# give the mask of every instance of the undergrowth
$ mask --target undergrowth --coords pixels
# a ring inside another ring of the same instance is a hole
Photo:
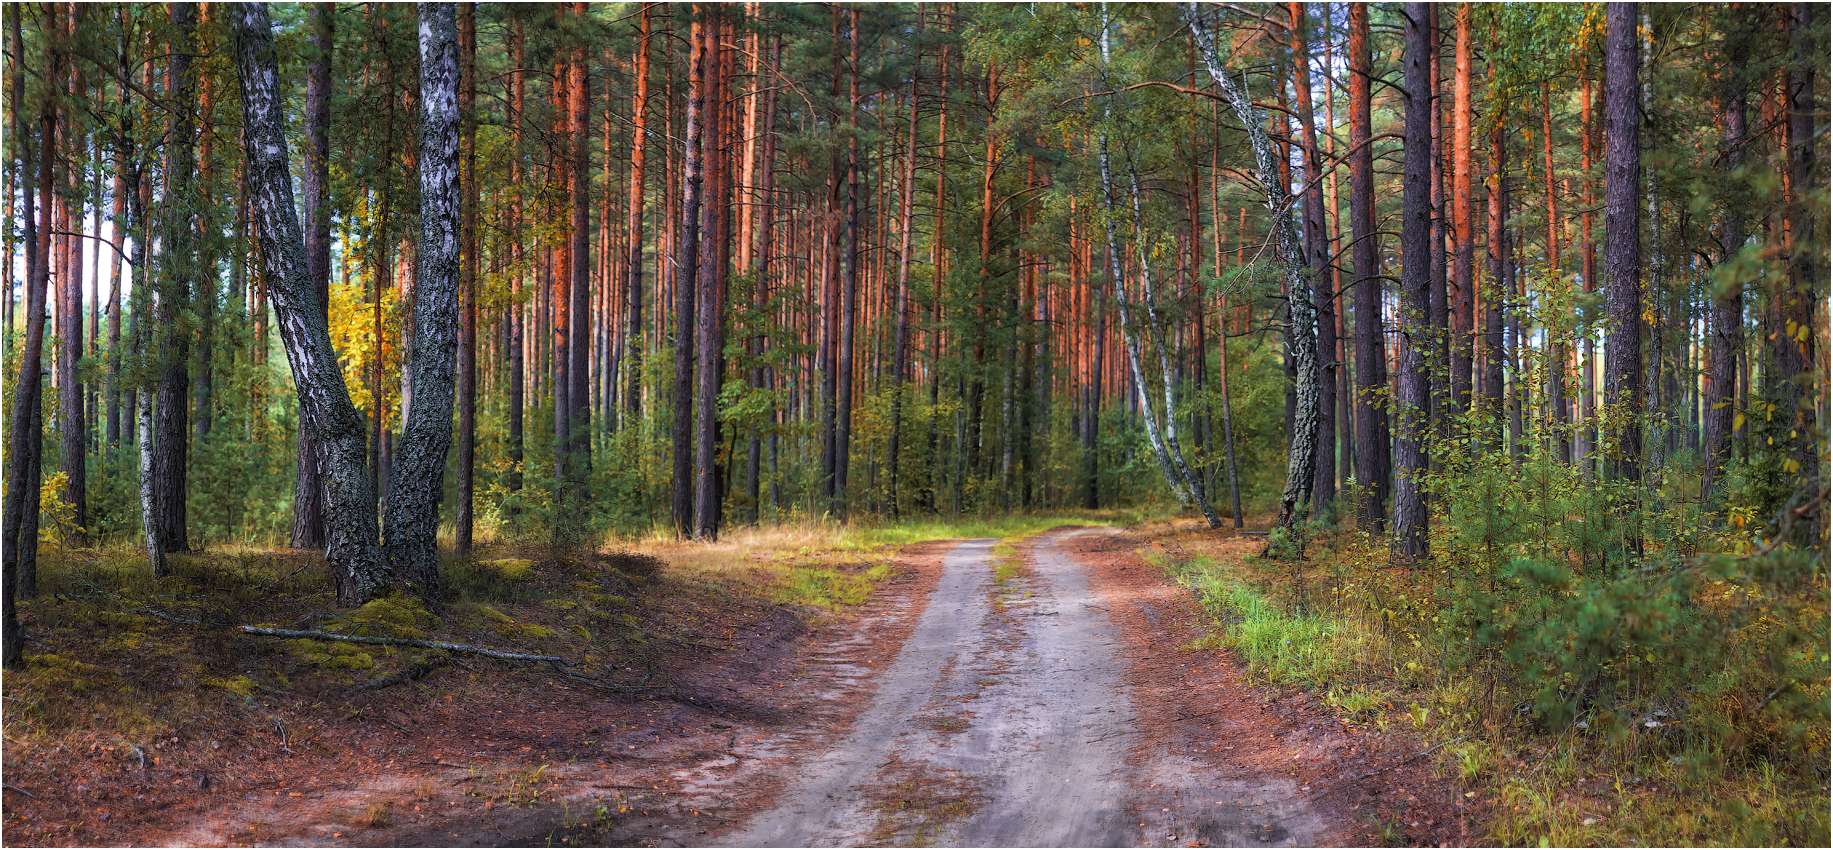
[[[1828,605],[1824,552],[1762,547],[1752,530],[1712,530],[1680,481],[1630,518],[1625,507],[1635,495],[1619,485],[1585,481],[1563,463],[1490,456],[1438,475],[1435,505],[1431,558],[1410,567],[1392,567],[1385,538],[1315,526],[1264,553],[1244,539],[1173,534],[1142,553],[1190,588],[1215,620],[1218,637],[1261,680],[1307,688],[1351,721],[1382,728],[1404,723],[1441,747],[1435,757],[1489,800],[1491,839],[1507,845],[1826,845],[1828,841]],[[1626,539],[1632,528],[1643,532],[1640,551]]]

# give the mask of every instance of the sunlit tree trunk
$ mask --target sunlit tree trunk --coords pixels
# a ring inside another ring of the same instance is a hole
[[[571,228],[568,238],[568,306],[567,379],[566,481],[563,487],[569,491],[569,503],[580,504],[591,465],[591,361],[593,314],[591,309],[590,212],[591,187],[590,164],[590,80],[584,43],[575,42],[567,62],[567,98],[565,104],[569,129],[566,170]],[[566,13],[575,26],[584,26],[587,14],[585,2],[573,2]]]
[[[469,552],[473,543],[477,385],[477,306],[479,265],[477,227],[478,185],[476,166],[476,5],[468,3],[458,6],[459,117],[461,124],[459,185],[462,195],[460,220],[459,319],[457,379],[458,434],[457,481],[455,520],[455,549],[461,556]]]
[[[1451,404],[1457,412],[1468,410],[1472,384],[1476,292],[1472,173],[1471,169],[1472,81],[1471,3],[1459,3],[1456,15],[1455,68],[1453,90],[1452,145],[1452,216],[1455,248],[1450,287],[1450,363]]]
[[[631,108],[632,133],[626,225],[627,254],[624,329],[625,337],[623,407],[625,414],[623,421],[628,428],[640,425],[642,406],[642,374],[644,353],[642,320],[644,311],[643,274],[644,196],[648,127],[647,123],[652,3],[642,3],[639,13],[639,34],[634,65],[634,89]]]

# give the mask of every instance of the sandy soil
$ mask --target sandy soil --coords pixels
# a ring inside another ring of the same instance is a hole
[[[1029,568],[1003,583],[996,580],[990,540],[962,542],[944,559],[944,573],[914,634],[882,676],[876,696],[850,733],[831,749],[802,765],[792,793],[721,841],[739,846],[847,846],[867,844],[970,846],[1308,845],[1321,841],[1329,826],[1289,777],[1273,771],[1241,771],[1158,745],[1142,726],[1140,696],[1131,668],[1159,663],[1158,651],[1139,659],[1110,614],[1111,601],[1091,585],[1085,562],[1068,547],[1096,531],[1060,531],[1044,536],[1025,553]]]

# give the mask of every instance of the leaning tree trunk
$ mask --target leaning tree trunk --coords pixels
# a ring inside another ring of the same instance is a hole
[[[1287,479],[1282,496],[1278,524],[1290,528],[1302,519],[1310,499],[1318,447],[1316,443],[1319,396],[1315,304],[1298,233],[1290,213],[1286,184],[1280,181],[1272,145],[1265,132],[1263,113],[1224,69],[1214,38],[1204,23],[1197,3],[1186,3],[1183,15],[1211,77],[1243,124],[1255,156],[1259,182],[1263,186],[1282,265],[1288,296],[1288,334],[1293,360],[1296,394],[1292,429],[1288,433]]]
[[[1117,206],[1111,173],[1111,160],[1105,122],[1097,134],[1097,151],[1103,207],[1103,222],[1108,269],[1119,316],[1129,372],[1136,393],[1149,443],[1152,447],[1166,481],[1181,502],[1188,503],[1192,498],[1184,478],[1176,470],[1160,430],[1157,412],[1151,400],[1140,365],[1139,333],[1132,316],[1130,302],[1127,295],[1116,230]],[[1100,44],[1105,68],[1109,47],[1107,12],[1104,4]],[[1104,103],[1104,119],[1109,111]]]
[[[1310,55],[1307,45],[1308,18],[1304,2],[1288,3],[1296,112],[1299,116],[1304,165],[1305,252],[1308,260],[1313,292],[1323,289],[1327,294],[1317,299],[1317,347],[1320,377],[1316,436],[1317,458],[1314,469],[1312,499],[1317,508],[1327,508],[1335,497],[1336,475],[1336,378],[1340,365],[1336,361],[1336,293],[1331,290],[1329,238],[1326,229],[1323,175],[1311,96]]]
[[[1171,343],[1162,336],[1163,321],[1157,309],[1157,300],[1153,282],[1153,273],[1143,227],[1143,208],[1140,183],[1136,168],[1129,162],[1129,182],[1134,239],[1137,247],[1141,287],[1141,299],[1147,314],[1146,335],[1158,354],[1160,384],[1164,404],[1163,437],[1168,458],[1191,499],[1204,515],[1211,528],[1220,528],[1221,522],[1210,502],[1201,477],[1193,473],[1186,462],[1177,435],[1176,422],[1177,418],[1176,377],[1170,360]]]
[[[335,578],[339,600],[351,605],[372,598],[385,588],[390,575],[380,556],[373,494],[365,466],[364,424],[351,400],[307,271],[301,228],[295,211],[280,89],[268,10],[263,2],[232,6],[237,61],[243,89],[244,139],[251,206],[260,240],[260,255],[278,325],[300,399],[303,428],[309,430],[318,449],[325,490],[326,556]]]
[[[415,255],[414,328],[405,365],[413,391],[407,402],[404,430],[393,453],[384,521],[384,535],[389,563],[398,578],[424,599],[437,599],[440,587],[436,543],[439,504],[452,432],[460,241],[458,66],[455,3],[427,3],[418,5],[421,91],[421,132],[418,158],[421,233]]]

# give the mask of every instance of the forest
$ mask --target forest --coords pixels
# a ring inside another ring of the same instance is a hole
[[[957,798],[901,799],[859,791],[866,824],[824,826],[793,794],[754,799],[737,790],[759,775],[807,777],[852,751],[804,752],[809,724],[844,731],[877,718],[943,610],[980,611],[987,626],[951,638],[964,659],[1002,628],[1046,645],[1081,646],[1026,615],[1094,593],[1112,687],[1052,698],[1055,724],[1109,705],[1138,720],[1125,747],[1153,747],[1158,716],[1215,714],[1151,701],[1286,694],[1274,715],[1215,719],[1231,734],[1319,725],[1360,760],[1329,768],[1295,757],[1303,787],[1365,787],[1320,802],[1256,779],[1282,814],[1257,834],[1168,825],[1170,836],[1208,843],[1823,844],[1829,839],[1829,78],[1828,8],[1808,3],[5,3],[3,136],[5,763],[8,842],[38,844],[449,843],[438,797],[342,790],[354,821],[300,812],[273,821],[343,824],[293,835],[264,832],[227,796],[310,764],[317,772],[383,776],[369,751],[387,737],[398,762],[496,771],[481,843],[1164,844],[1164,834],[1051,831],[1048,801],[1007,798],[983,777]],[[577,731],[612,755],[517,755],[510,745],[609,712],[799,742],[759,746],[720,790],[663,786],[637,769],[614,794],[568,797],[586,780],[548,765],[617,762],[613,731]],[[489,725],[490,694],[567,692],[539,732]],[[1228,693],[1160,694],[1173,664],[1228,671]],[[849,633],[872,682],[809,671]],[[1038,832],[1003,832],[996,811],[1026,803]],[[1125,582],[1173,593],[1162,624]],[[744,812],[746,828],[690,826],[702,811]],[[955,787],[934,774],[878,780],[891,787]],[[820,712],[769,688],[832,694]]]

